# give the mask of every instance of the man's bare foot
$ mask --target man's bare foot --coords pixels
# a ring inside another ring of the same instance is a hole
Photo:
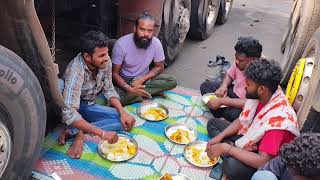
[[[60,135],[58,139],[58,144],[61,145],[65,145],[66,141],[66,139],[68,139],[71,135],[69,130],[68,129],[64,129]]]
[[[76,136],[70,148],[68,149],[67,154],[68,155],[72,158],[75,159],[80,159],[81,156],[83,151],[83,146],[85,137],[83,133],[83,132],[80,131]]]

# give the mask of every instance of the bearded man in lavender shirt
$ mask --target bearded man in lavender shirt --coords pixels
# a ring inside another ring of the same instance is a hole
[[[161,74],[164,69],[164,61],[165,59],[163,47],[159,39],[153,36],[154,35],[155,21],[153,17],[146,13],[144,13],[138,17],[135,24],[134,33],[126,35],[117,40],[113,48],[112,55],[112,64],[113,62],[112,74],[115,88],[120,97],[120,100],[123,105],[131,104],[137,102],[141,102],[143,98],[150,98],[154,95],[162,95],[164,91],[175,88],[177,84],[175,79],[172,75]],[[153,67],[149,70],[149,66],[153,63]]]

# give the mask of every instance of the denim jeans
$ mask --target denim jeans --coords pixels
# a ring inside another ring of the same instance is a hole
[[[83,119],[84,119],[91,124],[97,127],[106,131],[122,131],[123,129],[120,120],[120,116],[117,110],[114,108],[97,104],[92,104],[89,105],[87,101],[83,100],[80,101],[80,106],[78,111],[81,115]],[[79,130],[71,126],[69,128],[70,132],[72,135],[77,134]],[[64,86],[64,81],[61,79],[59,79],[59,83],[60,91],[63,92]],[[101,93],[98,97],[102,97]]]

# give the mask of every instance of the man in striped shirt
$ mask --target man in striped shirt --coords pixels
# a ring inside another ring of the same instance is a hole
[[[69,149],[67,153],[71,158],[80,158],[83,150],[84,137],[84,133],[88,133],[99,136],[102,139],[112,143],[117,142],[118,137],[115,131],[121,130],[125,130],[129,131],[133,126],[135,122],[134,117],[125,112],[119,100],[119,96],[114,89],[112,82],[112,64],[108,52],[108,38],[101,32],[91,31],[81,36],[81,52],[70,62],[60,83],[60,87],[66,104],[69,108],[69,110],[63,110],[63,121],[71,127],[66,129],[59,137],[59,143],[64,146],[66,138],[72,135],[76,135],[72,145]],[[98,95],[106,98],[110,107],[99,105],[95,103],[96,98]]]

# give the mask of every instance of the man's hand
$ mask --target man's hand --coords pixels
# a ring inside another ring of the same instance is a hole
[[[215,157],[219,157],[218,156],[226,154],[227,152],[231,146],[232,145],[230,145],[226,143],[220,143],[216,144],[210,145],[208,143],[206,151],[209,158],[212,159]]]
[[[102,130],[102,134],[100,136],[101,139],[104,140],[108,141],[108,143],[113,144],[117,142],[118,140],[118,136],[116,132],[112,131],[106,131]]]
[[[135,122],[135,118],[131,115],[126,112],[125,112],[121,114],[120,113],[120,118],[122,126],[126,131],[130,131],[133,126],[134,126]]]
[[[227,92],[227,87],[221,86],[214,92],[216,96],[221,98],[222,97],[226,96]]]
[[[140,85],[135,87],[131,87],[126,91],[129,93],[139,96],[147,98],[152,98],[152,95],[146,91],[145,90],[144,88],[146,87],[144,85]]]
[[[207,147],[210,145],[215,145],[213,144],[221,143],[224,138],[222,134],[221,136],[221,133],[219,134],[213,138],[208,141],[208,146]]]
[[[222,102],[222,98],[214,98],[214,99],[209,101],[207,104],[210,109],[215,110],[219,108],[223,105]]]
[[[145,80],[142,79],[144,78],[137,78],[139,79],[134,79],[136,80],[132,81],[131,85],[132,87],[136,87],[140,86],[144,84]]]

